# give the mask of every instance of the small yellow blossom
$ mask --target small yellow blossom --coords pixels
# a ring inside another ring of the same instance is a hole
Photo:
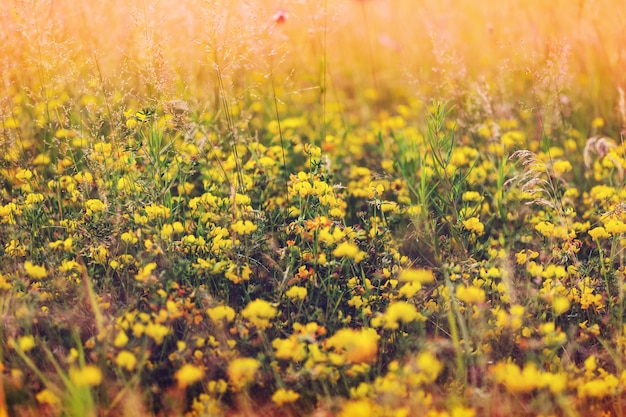
[[[48,389],[44,389],[37,393],[35,397],[38,403],[42,404],[46,404],[52,406],[58,406],[61,404],[61,400],[51,391]]]
[[[246,235],[250,234],[258,229],[258,226],[248,220],[242,221],[243,220],[239,220],[231,225],[231,229],[236,233],[240,235]]]
[[[170,329],[163,325],[151,322],[146,326],[144,330],[146,335],[154,340],[157,345],[161,345],[165,337],[170,333]]]
[[[124,346],[128,343],[129,339],[128,336],[125,331],[120,331],[116,336],[114,340],[114,346],[119,348]]]
[[[372,417],[378,415],[375,404],[374,404],[368,399],[360,399],[358,400],[352,400],[348,401],[344,404],[341,412],[340,412],[338,417],[353,417],[357,416],[362,417]]]
[[[248,303],[242,312],[242,316],[249,321],[259,329],[265,329],[271,326],[270,320],[276,316],[278,312],[276,308],[272,306],[272,304],[264,300],[257,299]]]
[[[443,365],[437,358],[434,354],[428,351],[422,351],[417,355],[416,359],[416,363],[420,370],[421,378],[425,383],[431,383],[435,381],[443,369]]]
[[[461,301],[470,304],[480,304],[485,302],[486,296],[485,292],[483,289],[473,286],[466,287],[461,285],[456,288],[456,297]]]
[[[466,202],[478,202],[482,200],[482,198],[481,194],[475,191],[465,191],[462,196],[462,200]]]
[[[235,316],[235,310],[228,306],[217,306],[212,308],[208,308],[206,311],[207,314],[212,321],[217,324],[222,324],[224,320],[229,323],[232,322]]]
[[[40,280],[46,277],[48,275],[44,266],[35,265],[29,261],[24,262],[24,268],[28,276],[36,280]]]
[[[82,386],[91,387],[99,385],[102,381],[103,376],[101,370],[97,366],[93,365],[87,365],[82,368],[76,368],[74,367],[70,368],[69,373],[70,379],[75,386]]]
[[[137,363],[137,358],[133,353],[126,350],[121,350],[118,354],[115,359],[115,364],[122,368],[132,372],[135,368]]]
[[[552,307],[555,315],[558,316],[568,311],[571,305],[569,299],[565,297],[555,297],[552,303]]]
[[[333,348],[339,353],[343,354],[347,362],[355,364],[368,362],[372,362],[376,358],[378,351],[378,344],[379,336],[373,328],[364,328],[360,330],[345,328],[337,331],[334,335],[327,339],[325,344],[327,348]]]
[[[408,323],[421,319],[423,316],[417,312],[416,307],[412,304],[402,301],[398,301],[389,305],[383,316],[384,322],[383,328],[394,330],[399,328],[399,322]]]
[[[292,403],[296,401],[300,398],[300,394],[292,390],[283,388],[279,388],[272,396],[272,400],[276,405],[281,406],[288,403]]]
[[[175,373],[175,377],[180,388],[184,388],[189,386],[201,380],[205,376],[204,370],[197,366],[190,364],[185,364]]]
[[[469,231],[476,233],[476,235],[482,235],[484,231],[484,224],[480,222],[480,220],[476,217],[471,217],[468,219],[463,221],[463,226]]]
[[[27,336],[22,336],[18,338],[17,344],[19,347],[23,352],[27,352],[31,350],[36,346],[35,343],[34,337],[31,335],[25,335]]]
[[[422,286],[423,285],[419,282],[408,282],[405,284],[399,289],[398,294],[407,298],[412,298],[417,292],[421,290]]]
[[[346,242],[342,242],[337,246],[333,252],[333,256],[339,258],[344,257],[349,258],[353,260],[357,263],[361,262],[366,256],[365,252],[361,251],[357,245],[352,243]]]
[[[85,202],[86,213],[89,217],[93,214],[98,214],[103,212],[106,208],[106,206],[101,200],[97,199],[89,199],[89,200]]]
[[[414,269],[410,268],[402,271],[397,279],[402,282],[417,282],[421,284],[425,284],[433,282],[436,279],[432,271],[433,270],[423,269]]]
[[[307,295],[307,288],[298,286],[292,286],[285,294],[286,296],[293,301],[301,301],[305,299]]]
[[[253,358],[237,358],[230,362],[227,369],[228,378],[231,385],[236,392],[241,390],[253,382],[256,378],[259,369],[261,365],[259,361]]]
[[[568,172],[570,172],[573,168],[570,162],[566,160],[560,160],[553,163],[553,170],[558,174],[562,174]]]
[[[591,236],[593,240],[597,240],[600,238],[610,238],[610,236],[607,232],[604,227],[600,226],[592,229],[587,232]]]

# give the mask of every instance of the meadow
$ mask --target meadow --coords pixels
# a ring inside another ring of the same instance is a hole
[[[619,0],[590,1],[356,0],[84,0],[5,0],[0,9],[0,416],[252,416],[374,417],[586,416],[623,417],[626,413],[626,94],[626,9]]]

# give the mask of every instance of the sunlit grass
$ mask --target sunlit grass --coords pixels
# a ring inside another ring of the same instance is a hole
[[[624,315],[625,181],[624,21],[626,12],[619,2],[511,2],[477,4],[471,1],[421,2],[308,0],[280,3],[269,1],[10,1],[0,9],[2,90],[0,104],[0,415],[155,415],[476,416],[623,415],[626,348]]]

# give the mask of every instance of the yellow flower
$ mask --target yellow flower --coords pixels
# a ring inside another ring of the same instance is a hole
[[[35,265],[30,262],[31,261],[27,261],[24,263],[24,267],[27,274],[30,277],[37,280],[45,278],[48,275],[44,266]]]
[[[398,278],[399,281],[406,282],[417,282],[421,284],[425,284],[433,282],[436,279],[432,271],[427,269],[406,269],[401,272]]]
[[[298,362],[302,361],[306,356],[306,348],[304,343],[300,341],[296,335],[292,335],[287,339],[283,339],[277,338],[272,341],[272,346],[275,350],[275,354],[276,358],[284,360],[292,360]]]
[[[377,415],[376,409],[375,405],[371,403],[369,399],[361,399],[357,400],[351,400],[346,402],[343,406],[342,410],[337,417],[352,417],[356,416],[363,417],[371,417]]]
[[[333,256],[338,257],[336,258],[346,257],[351,259],[358,263],[364,259],[366,255],[366,253],[360,250],[358,246],[355,244],[347,242],[342,242],[337,246],[333,252]]]
[[[212,321],[217,324],[222,324],[224,320],[229,323],[232,322],[235,316],[235,310],[228,306],[217,306],[212,308],[208,308],[206,311],[207,314]]]
[[[230,363],[227,369],[227,374],[231,385],[235,391],[239,391],[244,388],[255,380],[259,369],[261,365],[259,361],[253,358],[237,358]]]
[[[339,353],[343,354],[347,362],[355,364],[368,362],[372,362],[376,358],[378,351],[378,344],[379,336],[373,328],[364,328],[360,330],[345,328],[339,330],[331,337],[325,341],[326,348],[332,348]]]
[[[268,302],[259,298],[248,303],[242,312],[242,316],[260,329],[265,329],[271,326],[270,321],[273,318],[278,314],[277,309]]]
[[[463,221],[463,225],[467,230],[475,233],[478,235],[482,235],[484,231],[484,226],[477,217],[472,217],[468,219]]]
[[[97,366],[93,365],[87,365],[82,368],[76,368],[74,367],[70,368],[69,373],[70,379],[75,386],[80,387],[84,386],[91,387],[99,385],[102,381],[103,376],[101,370]]]
[[[128,343],[129,339],[125,331],[120,331],[116,336],[114,340],[114,346],[119,348],[124,346]]]
[[[89,217],[93,214],[98,214],[103,212],[106,208],[106,206],[101,200],[97,199],[90,199],[85,203],[86,213]]]
[[[27,335],[19,338],[18,339],[17,343],[19,347],[23,352],[27,352],[31,350],[36,346],[35,343],[34,337],[31,335]]]
[[[452,417],[475,417],[476,413],[474,409],[461,406],[456,406],[452,409],[451,416]]]
[[[399,328],[399,323],[397,322],[409,323],[413,321],[418,320],[423,316],[417,312],[416,307],[412,304],[402,301],[398,301],[389,305],[383,316],[384,320],[384,328],[394,330]]]
[[[416,363],[420,371],[420,379],[425,383],[431,383],[435,381],[443,368],[443,364],[439,361],[435,355],[427,351],[423,351],[418,354],[416,358]]]
[[[482,198],[481,194],[475,191],[465,191],[462,196],[462,200],[465,202],[478,202],[482,200]]]
[[[160,233],[161,239],[165,240],[169,239],[173,235],[174,231],[173,225],[169,224],[164,224],[161,229]]]
[[[457,287],[456,292],[456,297],[461,301],[470,304],[480,304],[485,302],[486,295],[483,289],[474,286],[466,287],[462,285]]]
[[[234,223],[231,225],[231,229],[236,233],[242,235],[246,235],[250,234],[258,229],[258,226],[254,224],[250,221],[249,220],[241,221],[243,220],[238,220],[238,221]]]
[[[135,277],[136,280],[140,282],[144,282],[144,283],[148,281],[152,275],[152,271],[156,270],[157,265],[155,262],[151,262],[144,266],[145,267],[140,268]]]
[[[185,364],[175,373],[175,377],[180,388],[184,388],[189,386],[199,381],[203,378],[205,374],[203,369],[194,365],[190,364]]]
[[[570,162],[566,160],[561,160],[553,163],[553,170],[558,174],[562,174],[571,171],[573,168]]]
[[[552,303],[552,306],[555,316],[558,316],[568,311],[570,307],[570,302],[568,298],[564,297],[555,297]]]
[[[164,206],[153,204],[151,204],[144,207],[147,216],[151,221],[158,218],[163,219],[167,219],[170,217],[171,211],[170,209]]]
[[[161,345],[165,337],[169,334],[170,330],[169,328],[163,325],[150,322],[145,328],[145,334],[149,337],[153,339],[157,345]]]
[[[610,238],[610,236],[605,229],[606,228],[599,226],[601,227],[595,227],[595,228],[588,231],[588,233],[592,238],[593,240],[597,240],[600,238]]]
[[[398,291],[399,295],[403,296],[407,298],[411,298],[422,288],[422,284],[418,282],[409,282],[405,284]]]
[[[288,290],[285,294],[288,298],[294,301],[300,300],[301,301],[305,299],[307,295],[307,288],[298,286],[294,286]]]
[[[283,406],[284,404],[291,403],[296,401],[300,398],[300,394],[292,390],[288,390],[283,388],[279,388],[272,396],[272,401],[279,406]]]
[[[61,400],[53,393],[48,389],[43,389],[43,390],[36,394],[35,397],[38,403],[43,404],[47,404],[51,406],[57,406],[61,404]]]
[[[136,356],[132,353],[126,350],[122,350],[117,354],[115,361],[116,365],[129,371],[133,371],[135,369],[137,361]]]

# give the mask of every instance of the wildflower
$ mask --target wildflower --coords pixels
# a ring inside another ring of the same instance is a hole
[[[235,316],[235,310],[228,306],[217,306],[212,308],[208,308],[206,311],[207,314],[212,321],[217,324],[221,324],[225,321],[228,323],[232,322]]]
[[[364,417],[371,417],[378,414],[375,409],[375,404],[372,404],[369,399],[361,399],[357,400],[351,400],[346,402],[343,406],[342,410],[339,414],[339,417],[351,417],[355,416]]]
[[[255,380],[259,369],[261,365],[259,361],[253,358],[236,358],[228,365],[227,372],[228,378],[231,385],[235,391],[240,391]]]
[[[461,406],[456,406],[452,409],[451,413],[451,417],[475,417],[476,413],[474,409]]]
[[[31,261],[25,261],[24,266],[25,270],[28,276],[36,280],[39,280],[44,278],[48,275],[44,266],[35,265],[30,262]]]
[[[604,227],[600,226],[601,227],[595,227],[595,228],[588,231],[588,233],[592,238],[593,240],[597,240],[600,238],[610,238],[610,236],[607,232]]]
[[[384,328],[394,330],[399,328],[398,322],[407,323],[418,320],[424,316],[418,313],[414,305],[403,301],[399,301],[393,303],[388,307],[383,316],[384,320]]]
[[[283,388],[279,388],[272,396],[272,401],[280,407],[287,403],[291,403],[296,401],[300,398],[300,394],[292,390],[287,389]]]
[[[17,342],[18,346],[23,352],[27,352],[31,350],[36,346],[35,343],[34,337],[31,335],[27,335],[19,338]]]
[[[138,273],[134,276],[137,281],[145,283],[146,282],[150,279],[152,275],[152,270],[153,272],[156,268],[157,264],[154,262],[152,262],[139,269]]]
[[[427,269],[406,269],[401,272],[398,278],[399,281],[404,282],[416,282],[422,284],[432,283],[435,279],[434,275],[432,271]]]
[[[249,220],[241,221],[243,220],[238,220],[238,221],[234,223],[231,225],[231,229],[236,233],[240,235],[246,235],[250,234],[258,229],[258,226],[254,224],[250,221]]]
[[[129,371],[133,371],[135,369],[137,362],[136,356],[132,353],[126,350],[121,350],[118,354],[115,359],[115,364],[121,368],[123,368]]]
[[[175,373],[175,377],[180,388],[185,388],[199,381],[203,378],[205,374],[203,369],[194,365],[190,364],[185,364]]]
[[[114,340],[114,346],[119,348],[124,346],[128,343],[129,339],[125,331],[120,331],[117,335]]]
[[[352,259],[356,263],[358,263],[364,259],[366,255],[365,252],[361,251],[357,245],[352,243],[346,242],[342,242],[337,246],[333,252],[333,256],[338,258],[345,257]]]
[[[144,207],[144,209],[149,220],[160,219],[168,219],[170,216],[170,209],[164,206],[153,204],[151,204]]]
[[[302,361],[306,356],[305,344],[299,341],[297,336],[292,336],[286,339],[277,338],[272,341],[272,345],[275,350],[275,354],[276,358],[284,360],[292,360],[296,362]]]
[[[307,288],[298,286],[295,286],[291,288],[284,294],[293,301],[301,301],[305,299],[307,295]]]
[[[164,224],[161,229],[160,233],[161,239],[165,240],[169,239],[173,235],[174,231],[173,225],[169,224]]]
[[[419,379],[422,383],[429,384],[434,382],[437,378],[443,369],[443,365],[437,358],[434,354],[428,351],[422,351],[417,355],[415,359],[415,363],[419,369]]]
[[[45,166],[50,164],[51,160],[50,156],[49,156],[45,154],[39,154],[34,158],[32,163],[35,165]]]
[[[475,191],[465,191],[462,196],[462,200],[465,202],[479,202],[483,199],[482,198],[481,194]]]
[[[409,282],[405,284],[399,289],[398,294],[407,298],[411,298],[422,288],[422,284],[418,282]]]
[[[379,337],[375,330],[371,328],[366,328],[359,330],[345,328],[339,330],[331,337],[326,340],[326,347],[334,348],[338,352],[343,354],[346,360],[350,363],[355,364],[368,362],[372,362],[376,358],[378,351],[378,343]]]
[[[103,212],[106,208],[106,206],[101,200],[97,199],[89,199],[85,204],[86,212],[87,216],[91,216],[93,214],[98,214]]]
[[[569,310],[570,306],[570,302],[568,298],[564,297],[555,297],[552,303],[552,307],[555,315],[558,316],[564,313]]]
[[[51,391],[48,389],[43,389],[43,390],[36,394],[35,397],[38,403],[42,404],[46,404],[52,406],[57,406],[61,404],[61,400]]]
[[[482,235],[484,231],[484,224],[480,222],[480,220],[476,217],[471,217],[468,219],[463,221],[463,225],[468,231],[476,233],[478,235]]]
[[[619,382],[617,378],[613,375],[609,375],[604,379],[594,379],[583,384],[579,386],[577,394],[579,398],[603,398],[610,395],[614,394],[615,388]]]
[[[144,330],[146,335],[154,340],[157,345],[161,345],[165,337],[169,334],[170,330],[169,328],[163,325],[151,322],[146,326]]]
[[[70,379],[75,386],[80,387],[84,386],[91,387],[99,385],[102,381],[103,376],[101,370],[97,366],[93,365],[87,365],[82,368],[76,368],[74,367],[70,368],[69,373]]]
[[[562,174],[571,171],[573,168],[570,162],[566,160],[555,161],[552,167],[555,173],[560,174]]]
[[[242,316],[245,318],[258,328],[263,330],[271,326],[270,321],[272,319],[277,315],[277,309],[270,303],[264,300],[257,299],[248,303],[242,312]]]
[[[456,292],[456,296],[459,300],[468,304],[480,304],[485,302],[486,295],[483,289],[474,286],[466,287],[462,285],[457,287]]]

